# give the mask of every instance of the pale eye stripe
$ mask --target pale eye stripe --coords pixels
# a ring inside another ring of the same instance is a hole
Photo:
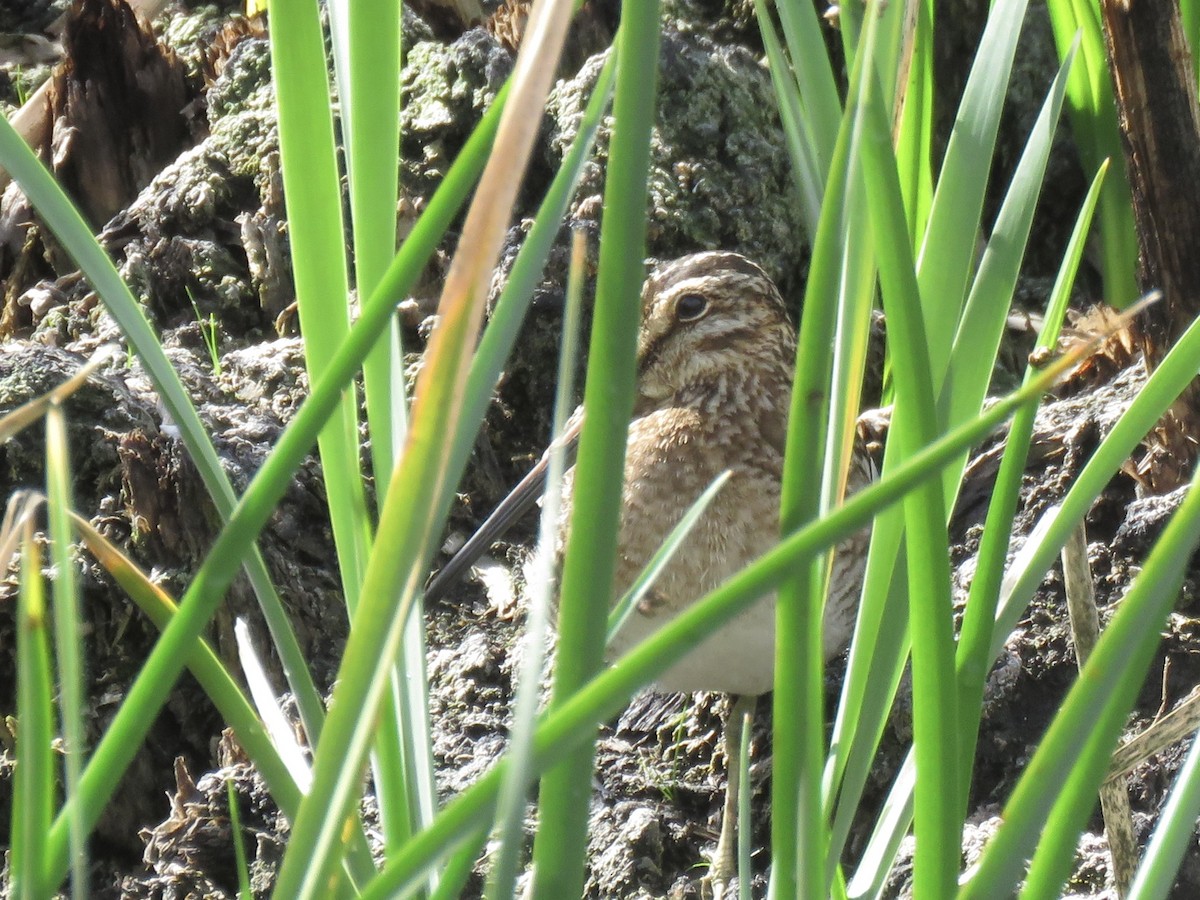
[[[710,275],[687,278],[677,282],[661,294],[658,304],[669,307],[685,294],[696,293],[710,298],[715,284],[723,294],[754,294],[771,297],[775,304],[782,306],[782,301],[778,297],[770,283],[760,276],[744,275],[727,271],[719,279],[715,279]]]
[[[674,284],[667,293],[665,299],[672,301],[681,296],[688,293],[698,293],[704,295],[710,290],[714,279],[710,276],[698,276],[682,280]]]
[[[756,341],[761,335],[760,329],[756,327],[757,323],[749,323],[741,322],[730,327],[717,330],[712,330],[700,336],[696,346],[696,352],[701,353],[725,349],[736,343],[742,341]]]

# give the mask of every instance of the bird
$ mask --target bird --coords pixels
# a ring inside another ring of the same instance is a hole
[[[613,603],[623,596],[700,494],[725,471],[729,477],[647,593],[625,619],[605,650],[608,661],[620,656],[778,543],[780,498],[797,338],[779,289],[759,265],[737,252],[709,251],[685,256],[655,268],[644,283],[637,347],[636,399],[627,438]],[[720,835],[708,876],[707,893],[720,898],[735,869],[738,747],[743,717],[751,713],[758,697],[772,689],[774,674],[774,597],[766,597],[723,626],[659,676],[652,688],[664,692],[721,691],[735,698],[723,732],[729,772]],[[855,535],[835,553],[822,625],[826,660],[842,649],[852,633],[866,552],[866,535]],[[459,557],[481,552],[537,496],[544,473],[544,462],[519,485],[431,585],[427,598],[471,564]],[[850,461],[849,490],[865,485],[872,475],[871,455],[860,432]],[[561,554],[570,524],[573,469],[565,474],[557,545]],[[577,411],[571,432],[577,433],[581,418]]]

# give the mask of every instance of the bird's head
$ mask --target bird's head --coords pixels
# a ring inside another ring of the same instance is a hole
[[[687,256],[658,267],[648,278],[643,289],[643,313],[638,339],[639,406],[656,405],[670,399],[683,390],[744,375],[790,381],[795,351],[795,336],[780,294],[769,276],[757,265],[739,254],[727,252],[706,252]]]

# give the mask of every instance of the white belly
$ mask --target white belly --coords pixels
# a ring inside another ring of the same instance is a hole
[[[654,688],[663,691],[717,691],[740,695],[757,695],[771,690],[774,670],[774,598],[764,598],[709,636],[655,681]],[[668,616],[662,613],[650,616],[633,610],[606,653],[610,662],[667,624]]]

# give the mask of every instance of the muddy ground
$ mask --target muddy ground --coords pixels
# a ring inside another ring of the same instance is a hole
[[[107,1],[88,4],[84,21],[118,36],[99,63],[95,32],[77,32],[74,82],[63,83],[56,112],[88,139],[56,162],[136,292],[208,426],[236,489],[244,488],[307,390],[294,323],[267,49],[260,26],[232,20],[232,4],[170,11],[154,38],[132,34],[125,13]],[[654,137],[649,253],[662,259],[704,248],[738,249],[762,263],[795,307],[802,293],[808,251],[790,191],[784,144],[748,3],[676,0],[665,4],[659,124]],[[236,892],[223,778],[235,779],[256,887],[269,888],[287,827],[192,679],[183,677],[95,836],[92,894],[136,897],[233,896]],[[591,823],[590,898],[692,896],[716,837],[724,779],[720,697],[644,694],[602,732]],[[68,403],[77,507],[178,596],[212,538],[215,516],[141,369],[121,354]],[[102,345],[120,342],[119,331],[13,187],[0,203],[0,413],[52,388]],[[435,756],[445,797],[473,782],[503,750],[523,606],[500,603],[474,583],[427,610]],[[512,65],[511,22],[466,29],[427,3],[405,17],[406,91],[402,220],[412,220]],[[984,837],[1076,671],[1058,574],[1051,574],[1010,640],[991,680],[972,799],[972,841]],[[561,310],[564,243],[556,252],[478,445],[450,530],[466,534],[528,467],[548,431],[553,352]],[[318,461],[309,459],[263,536],[262,547],[321,687],[333,679],[346,630]],[[1142,382],[1140,363],[1131,358],[1064,392],[1043,410],[1018,514],[1020,535],[1054,502]],[[88,626],[90,733],[102,732],[156,634],[95,564],[81,555]],[[1089,550],[1103,616],[1110,613],[1179,497],[1139,498],[1133,478],[1119,475],[1088,516]],[[616,19],[615,3],[595,0],[572,38],[521,203],[529,216],[569,139]],[[1020,298],[1037,310],[1086,184],[1063,135],[1048,178]],[[1189,579],[1130,727],[1142,726],[1200,682],[1200,650]],[[1030,11],[999,156],[1002,186],[1055,67],[1044,7]],[[961,601],[970,580],[997,439],[981,449],[954,523],[956,582]],[[959,0],[939,53],[940,103],[952,110],[987,3]],[[1185,751],[1184,745],[1150,758],[1129,778],[1138,839],[1144,842]],[[770,769],[769,703],[762,701],[756,726],[751,779],[755,814],[755,895],[764,890]],[[855,854],[903,756],[910,729],[903,700],[889,725],[849,853]],[[43,482],[42,439],[36,427],[0,448],[0,496]],[[52,3],[41,18],[0,23],[23,34],[33,56],[4,70],[11,101],[19,83],[56,61]],[[1088,898],[1113,895],[1101,823],[1094,816],[1081,847],[1071,891]],[[454,241],[450,236],[403,310],[407,349],[419,350]],[[0,584],[0,713],[13,710],[13,577]],[[264,628],[247,585],[238,583],[212,630],[215,645],[232,659],[232,620],[243,615],[260,634]],[[595,233],[607,133],[570,209],[571,220]],[[11,743],[0,733],[0,835],[9,832]],[[1175,895],[1200,893],[1200,854],[1192,849]],[[530,536],[526,525],[492,555],[518,566]],[[102,79],[109,108],[88,110],[77,87]],[[209,358],[200,323],[218,322],[219,375]],[[1086,304],[1096,274],[1084,271],[1077,299]],[[1011,359],[1023,361],[1027,336],[1012,335]],[[835,701],[842,661],[829,674],[829,704]],[[515,227],[504,257],[510,262],[521,234]],[[906,896],[902,866],[891,893]],[[119,128],[97,133],[120,113]]]

